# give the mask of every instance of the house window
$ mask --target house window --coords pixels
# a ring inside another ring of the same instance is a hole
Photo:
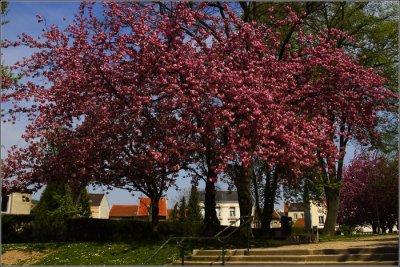
[[[298,217],[297,213],[294,213],[294,219],[297,220],[298,218]]]
[[[230,217],[236,217],[235,207],[230,207]]]
[[[301,218],[304,218],[304,213],[302,213],[300,214]]]
[[[216,209],[216,214],[219,219],[220,216],[220,209],[218,206]]]
[[[3,196],[1,200],[2,200],[1,205],[1,211],[3,212],[7,212],[8,208],[7,210],[8,206],[9,196]]]
[[[319,216],[319,224],[324,224],[324,216]]]

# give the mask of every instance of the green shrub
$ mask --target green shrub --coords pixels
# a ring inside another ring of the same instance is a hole
[[[306,235],[311,233],[306,229],[306,228],[292,227],[292,234],[290,235]]]
[[[144,240],[142,241],[151,240],[166,239],[172,236],[195,236],[202,232],[202,224],[194,224],[179,222],[159,222],[157,233],[153,233],[151,222],[128,220],[111,220],[103,219],[81,218],[77,219],[72,219],[67,221],[68,239],[72,241],[121,241]]]
[[[342,225],[339,226],[338,232],[343,233],[345,235],[352,235],[355,230],[355,227],[347,225],[342,224]]]

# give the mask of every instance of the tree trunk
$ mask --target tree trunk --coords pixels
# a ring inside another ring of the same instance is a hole
[[[270,238],[271,236],[271,227],[272,215],[273,209],[270,208],[272,207],[266,206],[265,205],[262,213],[261,224],[262,233],[265,237]]]
[[[304,211],[304,215],[305,229],[309,231],[312,231],[312,222],[310,208],[310,202],[309,185],[309,181],[307,177],[305,179],[304,186],[303,199]]]
[[[215,183],[207,180],[206,182],[205,193],[205,201],[204,205],[205,207],[204,226],[205,226],[204,230],[204,234],[208,236],[211,235],[215,234],[219,230],[220,222],[218,218],[217,219],[216,208],[215,194],[216,196],[215,187]]]
[[[156,198],[151,198],[151,214],[152,228],[153,232],[157,232],[157,228],[159,221],[159,197],[154,197]]]
[[[255,172],[253,170],[253,186],[255,202],[255,209],[258,220],[261,220],[262,214],[261,208],[260,205],[260,201],[258,187],[257,177]]]
[[[335,228],[338,214],[339,202],[339,188],[336,188],[324,187],[327,205],[327,215],[326,220],[324,226],[324,234],[329,235],[334,235],[335,233]]]
[[[213,181],[218,175],[214,172],[215,162],[216,162],[215,158],[215,154],[208,140],[204,140],[205,145],[206,149],[205,154],[205,161],[207,168],[206,178],[205,197],[205,201],[204,205],[205,207],[204,226],[204,230],[203,234],[207,236],[213,235],[219,231],[220,222],[217,217],[216,210],[216,203],[215,199],[216,195],[215,188],[215,182]]]
[[[344,160],[348,138],[341,135],[339,138],[339,150],[338,152],[340,156],[338,162],[337,167],[332,174],[328,174],[324,177],[328,178],[325,182],[329,185],[324,187],[327,205],[327,217],[325,223],[323,233],[329,235],[334,235],[335,229],[338,213],[340,198],[340,190],[343,172]],[[348,126],[346,130],[345,121],[340,126],[340,132],[351,132]],[[334,122],[334,116],[331,121]]]
[[[248,217],[252,215],[252,208],[253,206],[251,194],[251,188],[250,186],[252,181],[253,171],[252,167],[243,168],[242,166],[235,166],[241,170],[237,173],[239,177],[235,177],[235,183],[238,193],[239,204],[240,212],[240,217],[248,216]],[[247,227],[244,227],[241,232],[241,236],[247,236]],[[241,221],[242,225],[247,219],[245,219]],[[250,229],[250,231],[250,237],[252,234]]]
[[[272,215],[274,208],[275,201],[278,182],[279,173],[281,169],[277,166],[275,170],[271,171],[267,169],[266,176],[266,181],[264,191],[264,208],[262,213],[261,224],[261,230],[263,235],[269,238],[271,237],[271,227]]]
[[[372,223],[371,225],[373,233],[376,234],[377,232],[377,224],[376,223]]]

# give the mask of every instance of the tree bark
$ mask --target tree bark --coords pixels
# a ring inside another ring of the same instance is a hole
[[[327,205],[327,217],[325,223],[323,232],[328,235],[334,235],[335,229],[338,213],[340,198],[339,194],[341,185],[344,163],[344,159],[347,145],[349,138],[342,135],[339,138],[339,150],[338,152],[340,156],[339,158],[337,167],[332,174],[326,174],[325,176],[328,186],[324,187]],[[340,132],[346,132],[350,133],[350,127],[346,128],[346,124],[344,120],[340,126]],[[334,122],[334,117],[332,117],[332,122]]]
[[[372,230],[375,235],[377,232],[377,225],[375,222],[371,224]]]
[[[252,208],[253,206],[251,194],[251,188],[250,186],[252,181],[253,171],[253,167],[251,166],[245,168],[241,166],[235,166],[240,169],[237,171],[234,180],[237,189],[239,202],[240,216],[243,217],[245,216],[250,217],[252,214]],[[243,227],[242,231],[240,232],[242,236],[247,236],[247,227]],[[243,219],[245,220],[240,220],[242,225],[247,219]],[[249,235],[252,236],[251,229]]]
[[[258,219],[261,220],[262,213],[260,205],[260,201],[258,187],[257,177],[255,172],[253,170],[253,186],[255,201],[255,208],[256,214]]]
[[[158,197],[153,197],[155,198],[151,198],[151,214],[152,228],[153,232],[157,232],[157,228],[159,221],[159,202],[160,198]]]
[[[218,218],[217,219],[216,208],[215,194],[216,196],[215,187],[215,183],[207,180],[206,182],[205,193],[205,201],[204,205],[205,209],[204,224],[205,228],[204,229],[204,234],[208,236],[211,235],[215,234],[219,230],[220,222]]]
[[[274,203],[275,203],[278,180],[280,169],[277,165],[273,171],[267,169],[266,176],[266,180],[264,192],[264,208],[262,213],[261,222],[261,227],[263,235],[267,237],[271,237],[271,227],[272,215],[274,208]]]
[[[329,235],[334,235],[335,233],[335,228],[338,214],[339,204],[339,188],[324,187],[327,205],[327,215],[326,220],[324,226],[324,234]]]

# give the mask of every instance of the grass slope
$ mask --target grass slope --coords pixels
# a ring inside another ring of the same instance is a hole
[[[76,243],[36,244],[4,244],[2,248],[3,253],[11,250],[48,252],[47,256],[32,265],[142,265],[147,258],[158,249],[161,243],[150,244],[146,243],[137,243],[133,244],[123,243],[96,243],[88,242],[86,243]],[[179,250],[172,244],[165,247],[156,258],[152,260],[149,264],[154,265],[167,264],[179,258]]]

